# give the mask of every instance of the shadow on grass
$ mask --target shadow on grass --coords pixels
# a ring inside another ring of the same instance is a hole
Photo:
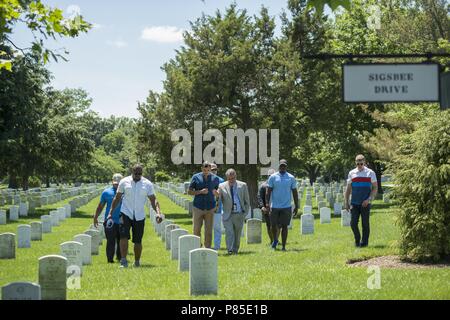
[[[191,219],[191,217],[186,213],[165,213],[166,220],[167,219]]]
[[[245,255],[249,255],[257,253],[254,251],[239,251],[238,254],[227,254],[229,253],[225,250],[223,253],[219,253],[219,256],[226,257],[238,256]]]
[[[132,263],[131,266],[131,267],[135,269],[150,269],[159,267],[156,265],[146,263],[144,263],[140,265],[141,266],[137,268],[133,267]]]
[[[370,246],[371,245],[367,246],[370,248],[379,249],[383,249],[389,247],[386,245],[378,245]]]

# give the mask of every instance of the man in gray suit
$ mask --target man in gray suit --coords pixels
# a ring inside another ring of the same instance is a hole
[[[247,184],[236,179],[236,172],[233,168],[226,171],[226,178],[227,180],[219,185],[219,196],[221,199],[223,206],[223,213],[222,217],[225,230],[226,246],[227,246],[228,254],[237,254],[240,246],[240,239],[245,217],[250,209],[250,199]]]

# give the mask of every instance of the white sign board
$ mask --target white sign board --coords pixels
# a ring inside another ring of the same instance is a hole
[[[343,101],[349,103],[390,102],[435,102],[439,101],[439,65],[434,63],[425,63],[421,64],[347,64],[343,65]]]

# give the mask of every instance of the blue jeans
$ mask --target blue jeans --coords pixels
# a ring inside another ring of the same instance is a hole
[[[355,244],[368,245],[370,230],[369,220],[370,214],[370,203],[366,208],[362,207],[362,205],[352,205],[351,212],[351,227],[354,234]],[[361,236],[358,225],[360,215],[362,219],[362,241]]]

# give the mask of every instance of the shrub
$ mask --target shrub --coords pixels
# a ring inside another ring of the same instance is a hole
[[[155,182],[167,182],[171,180],[171,176],[167,173],[163,171],[157,171],[155,174]]]
[[[448,257],[450,253],[450,190],[449,186],[450,172],[450,110],[441,112],[437,117],[431,117],[421,123],[416,131],[404,137],[398,154],[395,158],[392,167],[395,178],[395,184],[393,195],[401,207],[398,222],[401,230],[400,253],[405,258],[416,262],[421,261],[436,261]]]
[[[31,188],[37,188],[41,187],[41,181],[38,177],[34,176],[30,176],[28,181],[30,189]]]

